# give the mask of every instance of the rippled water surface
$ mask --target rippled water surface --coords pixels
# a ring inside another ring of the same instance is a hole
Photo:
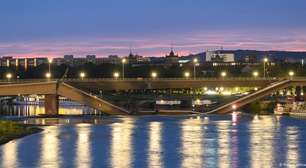
[[[50,119],[31,119],[24,121],[28,123],[35,122],[42,124],[54,124],[50,126],[42,126],[43,132],[12,141],[0,147],[0,167],[10,168],[25,167],[48,167],[52,168],[73,167],[85,168],[90,167],[122,167],[126,168],[133,167],[184,167],[188,168],[195,167],[277,167],[285,165],[291,167],[306,166],[306,121],[287,117],[265,116],[247,116],[239,117],[237,121],[231,115],[223,116],[214,115],[206,117],[184,116],[148,116],[126,117],[104,117],[81,119],[70,117],[55,119],[50,123]]]

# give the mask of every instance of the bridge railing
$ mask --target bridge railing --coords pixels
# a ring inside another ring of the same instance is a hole
[[[123,78],[125,79],[119,78],[118,79],[112,78],[82,78],[84,79],[78,78],[68,78],[62,79],[63,80],[61,81],[70,82],[85,82],[104,81],[238,81],[274,81],[286,79],[291,79],[306,80],[306,77],[293,77],[289,78],[289,77],[285,78],[275,77],[264,78],[260,77],[223,77],[225,78],[220,77],[216,78],[217,77],[200,77],[195,79],[193,78]],[[43,79],[42,78],[38,79],[0,79],[0,83],[16,83],[35,82],[46,82],[57,81],[62,80],[60,79]]]

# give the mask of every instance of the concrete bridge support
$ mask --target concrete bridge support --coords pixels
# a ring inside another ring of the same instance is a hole
[[[45,97],[45,104],[44,102],[45,110],[45,114],[48,115],[58,115],[59,113],[58,114],[59,108],[59,99],[58,101],[59,96],[55,94],[46,94]]]
[[[301,86],[296,86],[295,91],[295,96],[296,94],[295,99],[297,101],[301,101],[302,99],[302,93],[301,95],[302,90]]]
[[[306,91],[306,86],[304,86],[302,87],[303,93],[303,98],[305,102],[306,100],[306,93],[305,95]]]

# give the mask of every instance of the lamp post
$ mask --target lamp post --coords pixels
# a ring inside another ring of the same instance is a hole
[[[151,75],[151,76],[153,79],[157,78],[157,73],[156,72],[152,72]]]
[[[184,75],[185,78],[189,78],[190,77],[190,73],[189,72],[185,72]]]
[[[80,72],[80,74],[79,75],[82,80],[85,78],[86,74],[84,72]]]
[[[48,72],[51,73],[51,65],[53,61],[52,58],[49,58],[48,61]]]
[[[264,78],[266,78],[266,63],[269,61],[268,58],[264,58],[263,60],[264,64]]]
[[[116,79],[118,79],[120,75],[118,72],[114,72],[113,77]]]
[[[227,73],[224,71],[222,71],[221,74],[220,74],[223,79],[227,76]]]
[[[289,71],[288,74],[290,76],[290,80],[295,74],[294,71]]]
[[[49,79],[51,78],[51,73],[49,72],[48,71],[45,75],[46,78]]]
[[[11,73],[7,73],[6,76],[7,80],[10,81],[12,77],[12,74]]]
[[[125,76],[125,66],[124,68],[126,61],[126,59],[124,58],[121,60],[122,64],[122,77],[124,80]]]
[[[256,79],[257,78],[259,74],[256,70],[255,72],[254,70],[253,75]]]
[[[196,66],[198,62],[198,60],[199,59],[195,58],[193,60],[193,76],[195,80],[196,78]]]

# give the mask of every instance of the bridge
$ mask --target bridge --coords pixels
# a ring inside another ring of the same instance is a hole
[[[131,112],[108,102],[96,96],[86,92],[82,89],[99,90],[140,90],[153,89],[190,88],[213,87],[257,87],[262,88],[257,91],[234,101],[217,108],[207,113],[227,113],[233,111],[233,107],[239,108],[251,102],[259,99],[272,93],[290,86],[306,86],[306,78],[278,79],[280,78],[225,78],[210,78],[188,79],[181,79],[183,78],[175,79],[171,78],[169,79],[127,79],[123,80],[119,79],[75,79],[53,80],[36,79],[32,80],[0,81],[0,96],[29,95],[34,94],[41,95],[45,95],[45,106],[46,114],[50,115],[54,115],[58,114],[58,96],[62,96],[72,100],[99,110],[107,114],[116,115],[124,115],[131,114]]]

